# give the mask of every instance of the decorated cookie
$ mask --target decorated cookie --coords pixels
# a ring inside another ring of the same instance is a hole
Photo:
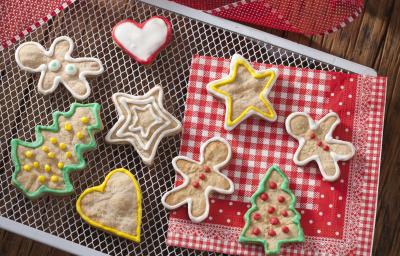
[[[331,181],[335,181],[340,176],[340,170],[338,165],[338,161],[346,161],[353,157],[355,153],[355,148],[351,143],[331,138],[335,129],[340,122],[340,118],[336,113],[332,112],[328,114],[316,123],[308,114],[301,112],[294,112],[287,117],[286,122],[286,129],[288,133],[299,141],[299,146],[294,156],[294,163],[300,166],[303,166],[312,161],[316,161],[324,180]]]
[[[112,37],[115,43],[131,57],[140,63],[145,65],[150,64],[154,61],[161,50],[168,46],[172,38],[173,29],[170,21],[163,17],[159,16],[154,16],[143,23],[137,23],[136,21],[129,19],[124,20],[115,25],[112,32]]]
[[[146,165],[151,165],[153,163],[157,148],[162,138],[176,134],[181,131],[181,123],[163,108],[163,94],[161,86],[157,86],[148,91],[145,95],[139,96],[135,96],[123,93],[117,93],[111,96],[118,112],[119,118],[117,122],[108,133],[105,138],[107,142],[116,144],[129,143],[134,147]]]
[[[86,99],[90,94],[91,90],[85,76],[92,76],[101,74],[103,71],[103,66],[99,59],[93,58],[72,58],[71,55],[74,45],[72,39],[66,36],[62,36],[55,39],[48,51],[41,45],[36,42],[27,42],[22,44],[17,48],[15,56],[17,63],[21,69],[34,73],[39,72],[41,73],[38,85],[38,90],[42,95],[47,95],[55,91],[61,81],[75,99],[81,100]]]
[[[139,243],[141,230],[142,207],[141,203],[142,199],[141,191],[138,183],[135,177],[132,173],[125,169],[120,168],[112,171],[106,176],[105,180],[101,185],[93,187],[87,189],[81,194],[76,203],[76,208],[80,216],[88,223],[92,226],[116,235],[133,241]]]
[[[219,137],[214,137],[205,142],[200,149],[200,161],[198,162],[184,156],[179,156],[174,158],[172,163],[175,170],[178,174],[184,178],[183,184],[180,185],[163,195],[162,200],[163,205],[169,209],[175,209],[187,203],[188,205],[188,213],[191,220],[196,223],[202,222],[209,214],[209,194],[215,192],[223,194],[233,194],[234,188],[232,181],[226,176],[219,171],[228,163],[231,158],[231,148],[227,141]]]
[[[267,172],[265,176],[262,180],[257,190],[251,198],[251,207],[246,213],[244,217],[245,221],[245,225],[240,235],[239,242],[246,243],[252,243],[261,244],[264,248],[265,254],[276,254],[280,252],[281,245],[290,242],[304,242],[304,235],[300,223],[300,214],[296,211],[295,206],[296,199],[289,187],[287,176],[276,166],[272,166]]]
[[[29,199],[35,199],[40,197],[47,193],[55,195],[65,195],[73,192],[73,186],[68,175],[72,171],[83,169],[87,166],[82,154],[89,150],[96,148],[96,144],[94,134],[102,129],[102,124],[100,118],[100,105],[96,103],[86,104],[73,103],[68,112],[57,112],[53,113],[53,117],[54,123],[50,126],[35,126],[36,141],[32,142],[27,142],[17,139],[11,140],[11,155],[15,168],[12,177],[12,183],[26,195]]]
[[[207,88],[208,92],[225,101],[226,110],[225,117],[225,130],[232,130],[240,123],[253,115],[272,122],[277,118],[276,113],[267,97],[278,76],[278,69],[267,69],[259,71],[255,71],[247,61],[241,56],[236,54],[231,58],[230,68],[230,72],[228,76],[218,80],[208,83]]]

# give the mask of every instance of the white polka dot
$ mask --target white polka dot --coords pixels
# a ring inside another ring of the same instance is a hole
[[[175,215],[178,213],[175,211],[173,211],[172,214]]]
[[[347,128],[345,128],[345,132],[349,132],[349,129]]]
[[[355,80],[352,78],[350,78],[349,81],[352,82]]]
[[[352,98],[352,94],[350,94],[349,93],[348,98]]]
[[[351,115],[351,112],[349,111],[348,110],[346,114],[349,116]]]
[[[331,187],[330,190],[333,191],[334,189],[334,187]]]
[[[320,197],[323,198],[325,197],[324,194],[321,194]]]
[[[341,102],[337,103],[341,106],[343,105],[343,102]]]
[[[338,200],[342,200],[343,199],[341,195],[340,197],[339,195]]]
[[[344,87],[343,84],[342,86],[341,84],[340,89],[342,89],[343,91]]]
[[[221,209],[219,209],[219,213],[223,213],[223,210]]]
[[[332,208],[334,206],[331,204],[329,204],[329,208]]]
[[[335,235],[338,236],[339,236],[339,232],[335,232]]]
[[[213,217],[211,216],[209,216],[209,220],[213,220]]]
[[[248,209],[249,208],[252,206],[249,204],[246,205]]]
[[[239,212],[235,213],[239,216],[241,215],[241,212]]]
[[[336,79],[336,76],[333,76],[332,79]]]
[[[333,96],[336,94],[332,93],[329,95]]]
[[[215,203],[215,200],[213,199],[211,199],[211,203]]]
[[[321,230],[318,229],[317,232],[319,235],[321,232]]]
[[[230,202],[228,203],[230,207],[231,206],[233,205],[233,202]]]
[[[322,216],[323,216],[323,212],[319,212],[319,215]]]
[[[232,221],[229,219],[227,219],[227,223],[230,223]]]
[[[337,217],[340,218],[341,218],[341,214],[337,214]]]
[[[336,139],[339,139],[339,136],[335,136]]]
[[[331,109],[329,109],[329,112],[333,112],[333,110]]]
[[[304,214],[306,212],[303,210],[301,210],[301,214]]]
[[[331,226],[331,222],[327,222],[327,225],[330,226]]]
[[[340,183],[344,183],[344,180],[342,179],[341,178]]]
[[[312,224],[314,223],[313,220],[309,220],[309,223]]]

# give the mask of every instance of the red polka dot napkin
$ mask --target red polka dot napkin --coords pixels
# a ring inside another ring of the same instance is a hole
[[[269,167],[275,163],[288,175],[291,190],[295,193],[297,200],[296,208],[302,215],[301,223],[306,237],[306,242],[301,244],[289,244],[282,249],[283,255],[315,255],[315,253],[330,255],[365,255],[370,253],[373,236],[380,162],[382,131],[383,127],[386,81],[385,77],[370,77],[332,72],[310,70],[279,66],[279,78],[268,96],[277,113],[278,118],[275,124],[250,117],[229,133],[224,128],[225,104],[206,92],[206,83],[228,75],[230,60],[209,57],[195,56],[192,61],[192,68],[189,80],[180,154],[198,160],[200,144],[210,138],[218,135],[228,140],[232,147],[232,161],[224,168],[224,172],[235,184],[235,192],[231,195],[214,194],[210,198],[210,213],[208,218],[200,224],[195,224],[190,221],[185,207],[171,211],[167,241],[169,245],[223,253],[245,255],[264,255],[262,246],[238,244],[239,235],[244,224],[243,216],[250,206],[250,197],[255,192],[260,181]],[[331,111],[337,112],[341,119],[341,123],[335,130],[334,137],[351,142],[355,145],[357,152],[354,158],[345,162],[340,162],[341,175],[337,182],[323,182],[316,164],[310,164],[303,167],[296,166],[292,161],[293,155],[298,146],[297,142],[287,134],[284,124],[286,116],[295,111],[308,112],[316,121]],[[271,65],[253,63],[256,69],[267,68]],[[181,182],[180,176],[176,182]]]
[[[348,23],[353,21],[362,11],[363,5],[363,0],[267,0],[205,0],[201,1],[189,0],[172,0],[174,1],[198,9],[203,10],[211,14],[224,18],[236,21],[266,28],[272,28],[300,33],[310,35],[328,33],[336,31]]]
[[[14,43],[42,25],[76,0],[18,0],[20,1],[12,0],[0,0],[0,50]]]

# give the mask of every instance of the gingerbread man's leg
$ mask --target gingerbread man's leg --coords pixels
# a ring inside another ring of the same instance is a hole
[[[203,192],[200,192],[196,189],[191,189],[189,184],[189,186],[182,187],[182,188],[178,190],[172,191],[166,195],[165,200],[165,202],[173,208],[177,207],[186,200],[190,199],[192,203],[191,202],[191,207],[189,210],[194,217],[198,217],[202,215],[203,215],[206,210],[206,204],[208,199],[205,196]]]

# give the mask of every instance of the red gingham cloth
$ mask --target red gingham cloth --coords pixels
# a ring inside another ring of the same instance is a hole
[[[362,11],[363,5],[363,0],[265,0],[205,0],[201,1],[193,0],[172,0],[174,1],[194,8],[199,9],[220,17],[264,28],[272,28],[300,33],[310,35],[322,34],[336,31],[348,23],[353,21]]]
[[[171,212],[167,241],[168,245],[177,246],[224,253],[246,255],[263,255],[262,246],[238,244],[238,238],[244,223],[243,216],[249,207],[250,197],[256,190],[260,180],[271,165],[275,164],[282,168],[289,178],[290,186],[297,198],[296,207],[302,216],[301,222],[307,242],[299,244],[288,244],[282,248],[283,255],[313,255],[317,254],[334,255],[368,255],[372,247],[379,173],[386,84],[386,77],[373,77],[279,66],[279,76],[268,97],[276,110],[278,118],[275,123],[253,118],[249,118],[229,133],[223,128],[225,109],[224,103],[206,92],[206,83],[228,75],[230,60],[209,57],[195,56],[192,61],[192,68],[189,80],[180,154],[198,160],[200,145],[208,139],[218,135],[228,140],[232,147],[232,160],[223,170],[235,185],[235,192],[231,195],[213,194],[210,199],[210,213],[208,219],[199,224],[192,223],[187,216],[187,206]],[[292,162],[293,155],[298,145],[297,141],[288,135],[284,127],[285,118],[294,111],[308,112],[317,121],[330,111],[336,111],[341,119],[341,123],[336,129],[333,136],[353,143],[357,151],[355,157],[349,161],[340,163],[341,175],[337,181],[332,183],[323,181],[316,164],[311,164],[299,168]],[[254,63],[254,68],[259,69],[270,67],[270,65]],[[178,176],[176,181],[180,183],[182,179]]]
[[[76,0],[4,0],[0,0],[0,50],[1,50],[14,43],[29,33],[38,28],[65,8]]]

